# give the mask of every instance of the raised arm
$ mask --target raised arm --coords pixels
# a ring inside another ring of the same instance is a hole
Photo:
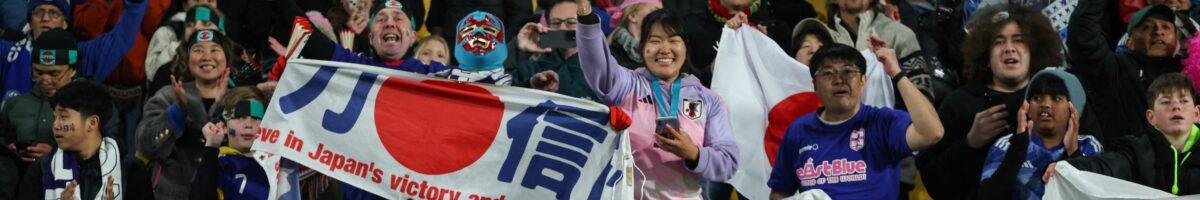
[[[898,76],[900,72],[899,64],[895,50],[876,44],[879,48],[875,53],[880,62],[884,63],[886,73],[897,79],[895,86],[898,90],[912,120],[912,124],[907,129],[905,138],[910,149],[914,151],[919,151],[934,145],[944,136],[944,129],[936,111],[926,96],[917,89],[914,83],[905,76]],[[880,43],[881,41],[875,37],[872,37],[873,43]]]
[[[901,77],[897,84],[902,97],[909,112],[913,122],[906,132],[906,140],[911,150],[916,151],[922,150],[936,144],[943,136],[944,130],[938,115],[929,101],[916,87],[907,77]]]
[[[144,0],[126,0],[122,15],[113,29],[106,33],[102,34],[93,40],[80,42],[77,44],[83,56],[82,68],[84,73],[100,79],[106,78],[118,65],[132,47],[136,38],[147,6]]]
[[[591,12],[591,8],[588,0],[577,0],[580,6],[579,13],[579,22],[576,32],[579,59],[581,67],[590,87],[608,104],[613,105],[624,95],[633,90],[637,75],[632,71],[618,64],[609,50],[605,36],[601,29],[599,17]]]
[[[1068,52],[1073,63],[1072,71],[1080,76],[1081,79],[1090,80],[1084,82],[1089,82],[1100,83],[1104,80],[1114,80],[1108,78],[1115,78],[1117,64],[1116,55],[1106,42],[1107,41],[1101,30],[1102,16],[1108,1],[1100,1],[1083,4],[1079,4],[1074,12],[1072,13],[1068,28],[1068,36],[1066,42]]]

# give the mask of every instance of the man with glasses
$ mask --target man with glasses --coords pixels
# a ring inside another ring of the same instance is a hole
[[[0,41],[0,56],[4,56],[0,64],[0,102],[6,101],[10,98],[20,94],[31,92],[33,88],[33,82],[30,78],[32,67],[30,66],[40,55],[32,54],[30,44],[46,32],[52,29],[69,29],[73,8],[67,0],[32,0],[28,3],[29,17],[28,23],[30,30],[27,37],[20,41]],[[101,79],[106,78],[117,66],[125,55],[133,45],[146,8],[145,0],[127,0],[121,18],[111,32],[103,34],[93,40],[78,42],[78,69],[81,73]]]
[[[863,105],[861,99],[866,83],[866,62],[861,53],[852,47],[841,44],[829,44],[822,47],[813,55],[810,70],[816,95],[824,105],[815,112],[805,115],[790,125],[781,143],[768,184],[772,190],[771,199],[783,199],[796,193],[819,188],[834,199],[897,199],[900,194],[899,178],[901,161],[915,152],[932,146],[942,137],[943,129],[937,114],[929,100],[900,72],[895,50],[883,46],[874,52],[887,68],[887,73],[892,76],[904,102],[911,113],[890,109]]]
[[[556,0],[548,3],[546,12],[543,16],[543,23],[529,23],[523,27],[517,37],[518,47],[522,52],[532,54],[528,57],[517,57],[519,65],[512,73],[514,85],[554,92],[565,95],[600,102],[598,97],[589,87],[580,67],[580,61],[577,55],[577,48],[546,48],[539,44],[543,33],[554,31],[562,31],[575,30],[577,23],[577,11],[580,5],[573,1],[567,0]],[[568,39],[574,36],[574,33],[566,34]],[[573,46],[574,40],[567,40]]]
[[[26,80],[33,79],[37,87],[31,92],[14,97],[6,102],[0,115],[0,144],[20,158],[16,165],[19,170],[19,174],[23,174],[26,166],[42,155],[51,151],[56,145],[52,127],[54,121],[53,108],[50,101],[64,85],[77,81],[96,81],[90,77],[79,73],[81,65],[80,59],[83,55],[78,50],[76,40],[72,34],[62,29],[50,29],[45,31],[39,31],[39,37],[33,42],[32,47],[35,57],[32,61],[32,72]],[[104,131],[110,133],[117,131],[118,119],[107,119]]]

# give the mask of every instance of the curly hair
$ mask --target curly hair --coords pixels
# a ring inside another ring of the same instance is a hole
[[[1029,76],[1047,67],[1060,65],[1063,60],[1061,42],[1056,31],[1052,27],[1049,20],[1037,10],[1028,7],[1006,5],[1002,4],[990,7],[979,13],[973,18],[975,27],[963,42],[962,49],[965,66],[963,70],[963,75],[969,82],[986,84],[992,82],[993,74],[989,65],[989,61],[994,39],[1007,24],[1014,23],[1018,26],[1024,39],[1024,43],[1030,51]],[[1008,12],[1008,18],[996,17],[996,15],[1002,12]]]

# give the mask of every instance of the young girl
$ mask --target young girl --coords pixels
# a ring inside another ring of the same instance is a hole
[[[427,65],[434,61],[438,62],[444,65],[449,65],[449,49],[446,40],[440,37],[432,36],[421,39],[417,42],[417,46],[415,50],[416,55],[414,57]]]

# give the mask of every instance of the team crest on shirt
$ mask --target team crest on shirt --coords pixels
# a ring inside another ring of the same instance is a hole
[[[852,131],[850,135],[850,139],[849,144],[850,148],[855,151],[859,151],[861,149],[865,146],[865,139],[864,134],[865,132],[863,128],[860,128],[860,129]]]
[[[683,114],[693,121],[699,118],[704,115],[703,101],[699,99],[683,99]]]

